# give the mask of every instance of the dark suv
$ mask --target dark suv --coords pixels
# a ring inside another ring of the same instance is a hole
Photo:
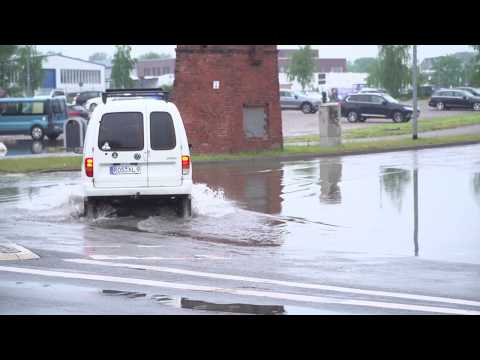
[[[405,122],[409,121],[413,113],[413,108],[402,104],[388,94],[368,93],[363,93],[359,94],[353,94],[346,97],[344,101],[341,102],[341,113],[343,117],[346,117],[349,122],[364,122],[368,118],[389,118],[396,122]],[[418,108],[416,113],[419,113]]]
[[[102,92],[98,91],[83,91],[85,92],[81,92],[76,98],[76,105],[80,105],[83,106],[86,102],[87,101],[92,98],[99,97],[102,95]]]
[[[465,90],[453,89],[444,89],[438,91],[433,94],[429,102],[429,107],[435,107],[439,110],[447,110],[451,108],[468,108],[472,109],[476,111],[480,111],[480,96],[476,96],[469,92]]]

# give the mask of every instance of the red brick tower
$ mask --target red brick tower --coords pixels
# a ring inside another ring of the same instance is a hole
[[[173,100],[179,109],[185,124],[189,141],[193,146],[193,151],[203,153],[233,152],[283,148],[283,143],[281,113],[279,101],[279,87],[277,57],[277,49],[275,45],[178,45],[176,51],[176,61]]]

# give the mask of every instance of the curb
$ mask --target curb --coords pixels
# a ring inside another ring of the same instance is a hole
[[[470,140],[472,141],[467,141],[451,143],[419,145],[415,146],[395,147],[387,149],[379,149],[361,150],[340,152],[324,153],[304,153],[270,156],[258,156],[238,159],[198,160],[192,160],[192,165],[200,166],[203,164],[217,164],[215,163],[231,164],[244,162],[245,163],[252,163],[270,161],[308,160],[317,158],[332,157],[347,156],[373,154],[393,152],[407,151],[428,149],[461,146],[480,144],[480,140]],[[42,173],[80,171],[80,168],[76,169],[53,169],[33,171],[26,173]],[[48,158],[39,156],[38,158]],[[0,173],[8,173],[0,171]]]
[[[23,260],[38,259],[39,256],[27,249],[23,247],[16,244],[4,244],[0,243],[0,261]]]

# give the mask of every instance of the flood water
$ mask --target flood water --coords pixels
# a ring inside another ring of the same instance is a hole
[[[88,220],[82,217],[83,203],[79,172],[23,175],[2,175],[0,179],[0,238],[37,249],[47,249],[85,254],[89,244],[124,242],[154,244],[173,239],[186,239],[204,244],[220,244],[251,249],[273,248],[282,256],[299,256],[305,259],[324,253],[342,253],[351,256],[409,257],[480,264],[480,145],[470,146],[405,152],[325,158],[306,161],[271,162],[204,165],[194,165],[193,217],[187,220],[179,219],[168,209],[160,209],[154,214],[140,208],[127,216],[119,216],[113,208],[102,208],[98,219]]]

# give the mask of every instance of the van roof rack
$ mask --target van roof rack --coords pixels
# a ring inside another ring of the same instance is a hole
[[[161,88],[155,89],[108,89],[102,93],[102,102],[106,105],[107,97],[134,97],[155,96],[161,96],[164,101],[168,102],[168,95],[169,93]]]

